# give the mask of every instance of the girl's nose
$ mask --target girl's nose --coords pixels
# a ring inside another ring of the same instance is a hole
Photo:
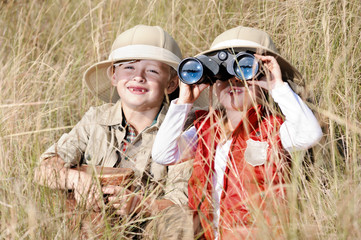
[[[230,78],[229,81],[232,85],[245,86],[245,85],[247,82],[243,80],[241,80],[234,76],[235,77]]]

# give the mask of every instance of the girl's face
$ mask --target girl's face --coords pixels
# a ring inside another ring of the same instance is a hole
[[[244,111],[248,110],[251,106],[255,104],[257,100],[261,95],[261,91],[260,87],[254,84],[250,81],[244,82],[246,81],[241,81],[233,77],[227,81],[223,81],[217,80],[215,86],[216,95],[220,104],[228,111]]]

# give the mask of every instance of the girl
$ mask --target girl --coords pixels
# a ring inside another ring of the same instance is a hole
[[[256,29],[244,27],[236,27],[223,33],[216,38],[210,49],[200,55],[214,56],[218,51],[227,51],[230,55],[243,51],[251,51],[262,63],[265,74],[259,79],[244,81],[232,75],[229,79],[216,80],[213,87],[221,108],[215,111],[197,111],[193,127],[183,133],[183,127],[193,103],[209,84],[205,83],[189,85],[181,84],[179,98],[173,101],[164,121],[157,135],[152,152],[153,160],[160,164],[170,165],[194,158],[193,172],[188,185],[188,196],[189,206],[199,217],[206,239],[233,239],[248,234],[257,217],[257,211],[262,210],[265,221],[272,222],[272,209],[280,203],[277,199],[284,200],[284,183],[289,160],[288,153],[309,148],[318,142],[323,134],[314,115],[297,94],[292,91],[286,80],[302,79],[300,75],[294,67],[279,55],[271,39],[267,33]],[[274,112],[267,101],[267,95],[271,96],[282,112],[283,116]]]

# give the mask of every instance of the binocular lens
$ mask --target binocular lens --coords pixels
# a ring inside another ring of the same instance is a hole
[[[183,61],[185,62],[179,67],[179,71],[178,72],[179,76],[182,81],[183,82],[187,84],[193,84],[198,82],[203,76],[203,67],[201,63],[196,59],[188,59],[187,61]]]
[[[254,56],[250,55],[251,56],[239,56],[241,57],[237,59],[234,64],[234,71],[238,79],[239,78],[241,80],[249,80],[255,77],[255,76],[258,72],[258,68],[259,69],[258,63]]]
[[[178,67],[178,76],[182,82],[189,85],[194,84],[199,84],[203,82],[212,84],[218,80],[225,81],[234,76],[241,80],[245,81],[258,78],[262,74],[260,62],[256,59],[254,55],[248,52],[240,52],[235,55],[224,51],[220,51],[214,55],[209,56],[205,55],[201,55],[184,59]]]

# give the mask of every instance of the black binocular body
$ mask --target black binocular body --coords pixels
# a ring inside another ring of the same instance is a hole
[[[262,63],[250,52],[239,52],[235,54],[223,50],[217,52],[213,55],[208,56],[206,55],[200,55],[196,57],[192,57],[182,60],[178,67],[178,76],[182,82],[189,85],[193,84],[208,83],[212,84],[216,82],[216,80],[226,81],[234,76],[240,80],[246,81],[249,80],[258,80],[263,74]]]

